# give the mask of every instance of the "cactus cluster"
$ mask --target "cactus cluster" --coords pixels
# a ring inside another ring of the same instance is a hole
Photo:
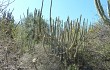
[[[88,32],[88,20],[83,19],[83,22],[82,19],[82,14],[78,20],[78,18],[75,20],[70,20],[69,16],[65,22],[58,17],[55,18],[57,19],[52,19],[51,15],[52,9],[52,0],[51,0],[50,11],[50,16],[49,23],[45,20],[43,18],[42,12],[43,8],[43,4],[44,0],[42,0],[42,5],[40,10],[35,9],[33,14],[29,12],[29,7],[27,10],[27,16],[22,19],[21,20],[18,24],[14,24],[14,22],[12,21],[8,22],[4,21],[2,23],[1,21],[0,27],[3,31],[1,32],[5,32],[5,30],[9,31],[8,33],[10,36],[10,38],[13,37],[11,40],[14,40],[16,44],[16,46],[14,47],[16,50],[15,52],[20,56],[24,54],[25,53],[29,53],[33,55],[34,55],[35,51],[36,51],[35,48],[38,43],[42,44],[42,46],[45,51],[45,52],[49,58],[52,55],[59,58],[61,63],[65,66],[65,70],[69,69],[68,68],[68,67],[72,67],[78,64],[78,59],[81,59],[79,58],[78,57],[78,52],[83,49],[80,48],[82,48],[86,45],[85,38],[85,37]],[[6,18],[11,19],[12,18],[11,14],[13,13],[7,13],[7,15],[4,11],[3,18],[4,19]],[[5,25],[5,22],[8,24],[9,25]],[[48,47],[44,45],[49,45]],[[11,18],[10,17],[11,15]]]
[[[40,16],[43,16],[39,14],[41,14],[40,10],[35,9],[34,12],[34,14],[30,14],[29,11],[29,9],[27,9],[27,17],[24,17],[24,18],[20,23],[16,25],[15,30],[15,34],[14,38],[19,45],[18,46],[19,49],[21,50],[22,54],[26,52],[33,53],[34,50],[35,52],[35,45],[38,43],[42,43],[44,49],[48,56],[52,54],[53,55],[60,58],[61,62],[66,66],[68,67],[68,65],[72,65],[76,63],[77,55],[77,54],[81,47],[82,49],[85,44],[86,46],[85,41],[85,35],[86,35],[88,31],[87,27],[88,21],[86,23],[86,20],[84,19],[82,24],[82,16],[80,16],[80,19],[72,20],[71,21],[69,17],[68,17],[66,22],[65,20],[65,22],[58,17],[57,16],[55,20],[51,18],[50,24],[49,24]],[[50,50],[50,54],[49,52],[48,54],[46,49],[47,48]],[[46,48],[45,44],[49,45],[49,47],[47,47]],[[40,19],[40,24],[39,22]],[[39,29],[40,27],[40,31]]]

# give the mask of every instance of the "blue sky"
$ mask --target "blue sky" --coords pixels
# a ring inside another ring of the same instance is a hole
[[[58,16],[60,17],[60,19],[66,20],[67,16],[71,17],[69,18],[73,20],[80,17],[81,13],[83,17],[83,18],[87,18],[90,19],[88,20],[92,22],[96,21],[98,16],[97,15],[97,11],[94,4],[94,0],[53,0],[52,13],[52,18],[54,18]],[[14,8],[13,14],[15,18],[16,21],[17,19],[17,22],[20,18],[20,14],[23,19],[23,14],[24,12],[26,16],[26,13],[28,6],[31,13],[32,12],[33,12],[35,8],[40,9],[41,7],[41,1],[43,0],[15,0],[15,2],[11,4],[8,8],[8,9],[12,10]],[[52,0],[44,0],[43,14],[44,18],[49,19],[49,15],[50,1]],[[103,6],[106,8],[106,0],[103,0],[101,1]]]

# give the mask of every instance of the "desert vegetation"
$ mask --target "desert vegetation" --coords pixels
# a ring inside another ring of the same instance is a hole
[[[82,15],[75,19],[76,20],[71,20],[68,15],[66,22],[62,20],[58,17],[55,18],[57,19],[52,19],[51,14],[52,4],[52,0],[51,0],[50,9],[50,18],[48,23],[45,18],[43,18],[42,12],[44,0],[42,0],[42,5],[40,10],[39,10],[35,8],[34,12],[29,12],[29,9],[27,9],[27,15],[23,18],[17,23],[14,22],[13,12],[9,12],[5,11],[9,4],[11,4],[10,0],[8,0],[6,5],[2,4],[0,4],[0,15],[1,13],[0,20],[0,70],[109,70],[110,68],[110,28],[109,24],[110,20],[108,16],[104,13],[103,8],[100,2],[100,0],[95,0],[95,4],[101,18],[95,22],[90,24],[89,26],[89,22],[86,18],[82,19]],[[110,4],[109,0],[108,1],[108,8],[110,9],[109,4]]]

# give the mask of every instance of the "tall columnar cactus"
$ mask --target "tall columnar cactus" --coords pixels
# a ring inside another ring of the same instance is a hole
[[[52,0],[51,0],[50,9],[50,34],[52,31],[52,20],[51,16],[52,6]]]
[[[110,0],[107,0],[108,6],[108,16],[106,15],[102,6],[100,0],[94,0],[95,2],[96,7],[101,18],[104,22],[105,24],[110,26]]]
[[[39,31],[41,34],[41,30],[42,24],[41,23],[42,13],[44,0],[42,0],[42,4],[41,8],[40,13],[39,25]]]

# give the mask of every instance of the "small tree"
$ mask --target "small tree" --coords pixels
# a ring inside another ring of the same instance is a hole
[[[0,29],[1,34],[4,34],[2,36],[5,36],[13,38],[12,34],[14,33],[12,33],[14,22],[14,17],[12,16],[12,12],[9,11],[11,10],[7,11],[6,10],[6,9],[10,4],[14,2],[14,0],[13,1],[7,0],[4,0],[0,1],[0,18],[1,16],[0,20],[1,18],[0,22],[0,26],[1,30]],[[4,37],[2,37],[2,38],[3,38]]]

